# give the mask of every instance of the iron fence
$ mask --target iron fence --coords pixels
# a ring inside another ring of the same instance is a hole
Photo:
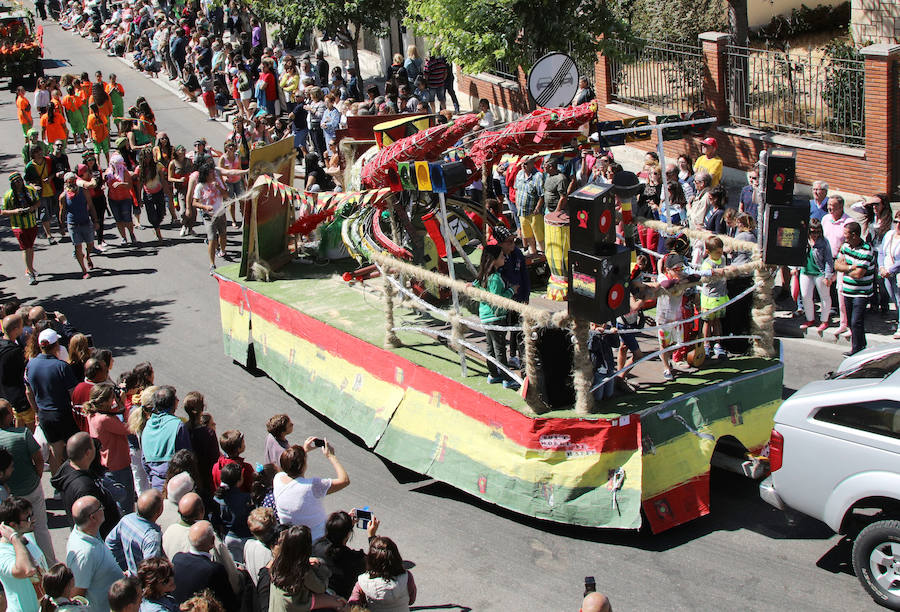
[[[518,75],[515,67],[511,67],[508,63],[498,59],[495,62],[494,68],[488,71],[489,74],[516,82],[518,82]],[[596,61],[585,61],[576,59],[576,65],[578,69],[580,78],[586,78],[591,86],[593,87],[595,79],[594,74]],[[535,54],[532,58],[532,64],[541,58],[541,54]],[[571,45],[568,50],[571,55]]]
[[[516,82],[518,82],[518,76],[514,71],[516,67],[510,67],[508,63],[499,59],[495,60],[495,67],[491,70],[488,71],[489,74]]]
[[[799,137],[810,140],[860,147],[865,145],[864,97],[865,79],[864,62],[860,60],[829,58],[815,51],[780,51],[728,45],[726,51],[728,73],[726,83],[731,123]]]
[[[704,107],[703,80],[703,53],[699,43],[686,44],[659,40],[639,39],[633,43],[618,41],[614,43],[618,49],[618,57],[610,57],[609,61],[613,100],[657,114],[663,114],[691,112]]]

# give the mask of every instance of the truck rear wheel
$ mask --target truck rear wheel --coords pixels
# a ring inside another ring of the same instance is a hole
[[[856,575],[865,589],[876,602],[892,610],[900,610],[900,520],[882,520],[873,523],[862,530],[854,541],[852,552],[852,563]]]

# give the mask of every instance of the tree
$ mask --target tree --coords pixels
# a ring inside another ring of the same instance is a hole
[[[251,6],[256,14],[269,23],[276,24],[281,28],[279,35],[286,47],[291,45],[301,31],[309,31],[316,29],[337,39],[340,44],[351,46],[354,64],[362,81],[359,60],[358,47],[363,28],[379,38],[388,34],[388,23],[391,18],[402,18],[406,11],[407,0],[298,0],[294,2],[286,2],[282,0],[249,0]]]
[[[468,73],[493,69],[498,59],[512,66],[521,66],[526,70],[542,55],[551,51],[569,52],[577,62],[594,63],[598,51],[610,52],[612,47],[607,40],[628,38],[629,29],[625,22],[614,15],[603,0],[560,0],[550,3],[521,0],[410,0],[409,13],[406,22],[416,33],[429,39],[433,45],[433,53],[442,55],[458,64]]]

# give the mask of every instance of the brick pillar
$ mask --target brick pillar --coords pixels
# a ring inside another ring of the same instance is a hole
[[[610,63],[608,58],[601,53],[598,53],[595,65],[594,86],[597,101],[600,108],[613,102],[612,95],[612,84],[610,72]]]
[[[866,158],[870,176],[871,192],[884,191],[892,194],[897,191],[898,155],[894,152],[898,127],[898,105],[896,63],[900,55],[900,45],[888,44],[874,44],[860,50],[865,59],[865,106],[864,110]]]
[[[704,67],[703,82],[703,90],[706,108],[711,115],[717,118],[719,125],[729,124],[726,83],[726,67],[725,46],[730,38],[729,34],[717,32],[706,32],[699,35],[702,47]]]

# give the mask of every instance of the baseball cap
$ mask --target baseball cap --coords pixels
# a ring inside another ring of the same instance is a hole
[[[711,137],[707,137],[701,141],[702,144],[710,146],[717,147],[717,141],[715,138]]]
[[[45,346],[49,346],[58,342],[60,337],[56,331],[52,329],[45,329],[40,333],[39,338],[39,345],[43,347]]]
[[[498,244],[505,242],[508,240],[514,240],[515,238],[513,234],[509,229],[504,226],[498,226],[493,229],[493,234]]]
[[[64,175],[64,181],[74,180],[78,177],[75,173],[70,171],[71,172],[66,172]]]

